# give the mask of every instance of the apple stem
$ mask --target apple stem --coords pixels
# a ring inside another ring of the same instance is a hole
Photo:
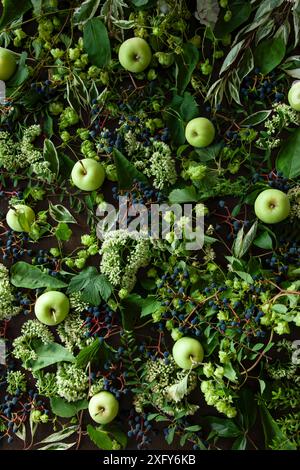
[[[52,309],[51,312],[54,318],[55,322],[57,322],[57,319],[56,314],[54,309]]]
[[[80,163],[84,171],[84,174],[87,174],[87,172],[81,160],[80,159]]]
[[[96,414],[96,416],[104,412],[105,410],[105,408],[101,407],[100,409]]]

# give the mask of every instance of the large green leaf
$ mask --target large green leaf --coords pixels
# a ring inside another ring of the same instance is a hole
[[[165,119],[171,134],[173,140],[175,144],[180,145],[184,144],[185,140],[185,124],[190,120],[198,116],[198,107],[197,103],[195,99],[189,92],[185,92],[183,96],[175,95],[172,99],[170,106],[167,108],[163,114],[164,119]]]
[[[100,304],[102,297],[106,302],[110,296],[112,292],[112,287],[105,275],[99,273],[96,267],[90,267],[86,268],[77,275],[72,278],[69,285],[68,290],[69,293],[81,291],[82,300],[86,301],[91,304],[97,306]]]
[[[240,436],[241,432],[241,431],[237,425],[235,424],[233,420],[229,419],[213,417],[209,417],[205,419],[209,424],[212,430],[217,436],[222,437],[236,437]]]
[[[101,68],[105,66],[110,62],[111,58],[111,52],[110,43],[106,27],[100,18],[92,18],[84,25],[83,34],[84,47],[92,64],[97,66]]]
[[[228,22],[224,21],[224,13],[219,15],[219,18],[214,29],[214,33],[217,38],[220,38],[225,36],[233,31],[237,28],[242,24],[247,21],[251,13],[251,4],[249,0],[236,0],[230,2],[230,10],[232,13],[231,19]]]
[[[139,171],[135,167],[132,163],[127,160],[127,159],[120,151],[115,148],[113,152],[115,164],[117,170],[118,182],[120,189],[130,189],[135,179],[139,181],[147,182],[147,178]]]
[[[275,439],[276,442],[281,444],[281,450],[297,450],[295,444],[291,443],[287,437],[285,436],[276,422],[272,417],[265,404],[261,403],[259,406],[262,423],[264,432],[265,440],[265,446],[268,450],[272,444]]]
[[[169,201],[171,204],[193,202],[197,202],[199,198],[197,194],[196,190],[194,186],[187,186],[187,187],[180,189],[179,188],[172,190],[170,194],[169,195]]]
[[[288,139],[284,141],[282,145],[276,160],[276,170],[281,171],[286,178],[297,178],[300,174],[300,157],[299,159],[300,151],[300,129],[296,129],[293,133]]]
[[[59,161],[57,151],[52,141],[48,139],[45,139],[44,143],[43,154],[44,158],[49,164],[50,170],[57,175],[58,175],[59,169]]]
[[[183,50],[181,55],[177,57],[176,64],[176,82],[178,93],[182,94],[189,83],[193,72],[199,60],[199,51],[194,45],[190,43],[183,44]]]
[[[19,18],[26,12],[32,8],[32,4],[30,0],[24,0],[20,1],[12,0],[2,0],[2,7],[3,5],[2,15],[0,21],[0,28],[3,29],[10,23],[15,20]]]
[[[49,366],[56,363],[61,362],[74,362],[75,360],[74,356],[65,348],[61,345],[57,343],[41,343],[34,349],[37,355],[37,359],[34,361],[30,361],[30,366],[34,372],[36,371]]]
[[[76,8],[73,15],[74,23],[76,25],[81,23],[81,24],[85,23],[92,18],[93,18],[101,2],[101,0],[86,0],[77,8]]]
[[[276,66],[280,64],[283,59],[285,55],[285,43],[281,37],[277,37],[264,40],[258,45],[254,51],[254,57],[256,66],[259,68],[261,73],[267,74],[273,70]]]
[[[70,403],[60,397],[52,397],[50,401],[51,408],[54,414],[60,417],[65,418],[70,418],[74,416],[80,411],[88,408],[88,401],[85,399]]]
[[[14,286],[32,289],[43,288],[48,288],[57,289],[62,288],[67,286],[67,284],[60,280],[41,271],[38,267],[34,266],[22,261],[21,261],[14,264],[11,268],[11,282]]]

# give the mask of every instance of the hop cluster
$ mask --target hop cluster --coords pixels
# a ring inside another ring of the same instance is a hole
[[[237,412],[236,408],[232,405],[233,401],[233,398],[229,391],[226,387],[223,381],[219,380],[217,382],[213,380],[205,380],[201,382],[201,390],[204,395],[206,403],[210,406],[214,406],[220,413],[224,413],[228,418],[233,418],[236,416]]]

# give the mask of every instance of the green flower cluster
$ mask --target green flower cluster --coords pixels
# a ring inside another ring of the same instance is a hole
[[[9,271],[4,265],[0,263],[0,321],[14,316],[18,314],[20,310],[19,308],[13,305],[14,297],[9,279]]]
[[[14,395],[15,395],[17,391],[24,392],[26,391],[26,378],[24,374],[20,371],[8,371],[7,374],[6,379],[7,383],[7,387],[6,389],[9,394]]]
[[[16,171],[20,169],[28,168],[30,174],[35,174],[39,179],[44,180],[51,181],[54,176],[49,167],[49,163],[43,159],[43,155],[40,149],[34,147],[33,142],[41,133],[41,127],[38,125],[32,125],[24,130],[21,140],[16,142],[14,137],[6,131],[0,131],[0,167],[2,167],[8,171]]]
[[[120,286],[121,289],[125,289],[128,293],[132,290],[136,282],[136,276],[139,269],[147,266],[151,258],[150,245],[150,240],[141,236],[134,236],[134,234],[126,230],[122,229],[122,230],[111,231],[106,233],[100,252],[102,256],[100,267],[101,272],[106,275],[111,283],[115,286]],[[128,249],[128,254],[126,257],[124,254]]]
[[[158,141],[153,140],[151,150],[147,150],[146,153],[147,154],[151,153],[147,165],[144,166],[144,173],[149,177],[153,178],[153,186],[158,189],[163,189],[167,186],[173,185],[176,182],[177,176],[175,164],[170,147],[164,142]],[[138,161],[135,165],[139,166]]]
[[[221,379],[216,380],[203,380],[201,383],[201,390],[204,396],[206,403],[210,406],[214,406],[220,413],[224,413],[228,418],[234,418],[237,414],[236,408],[232,405],[233,401],[233,397],[229,390]]]
[[[88,387],[89,383],[88,375],[81,369],[74,364],[68,363],[59,363],[56,375],[57,391],[58,395],[63,398],[69,402],[77,401],[86,397]]]
[[[134,397],[134,405],[137,412],[141,413],[149,403],[168,415],[173,416],[177,413],[181,413],[185,412],[186,415],[192,415],[197,411],[198,407],[187,402],[185,397],[190,394],[190,392],[196,388],[197,382],[197,376],[195,372],[190,372],[179,370],[172,357],[167,365],[163,358],[154,362],[150,360],[146,362],[144,369],[143,382],[143,389]],[[186,385],[182,391],[180,385],[187,375]]]
[[[13,343],[13,354],[16,359],[20,359],[23,363],[23,367],[31,369],[28,365],[28,361],[37,359],[37,355],[34,348],[34,344],[36,340],[40,340],[44,344],[54,341],[53,335],[48,328],[37,320],[28,320],[22,327],[20,336],[15,339]]]
[[[57,327],[57,332],[61,340],[69,351],[73,352],[76,348],[81,349],[88,345],[92,340],[92,338],[87,338],[86,334],[88,330],[80,316],[80,313],[75,312],[68,315],[64,321]]]

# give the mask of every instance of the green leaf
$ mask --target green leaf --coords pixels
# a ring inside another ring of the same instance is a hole
[[[211,145],[205,148],[196,148],[195,151],[201,162],[207,162],[213,160],[215,160],[218,156],[224,145],[222,142],[220,142]]]
[[[121,445],[123,449],[125,449],[127,445],[127,435],[122,431],[120,429],[118,425],[110,423],[110,424],[101,426],[101,430],[108,433]]]
[[[231,363],[231,362],[224,364],[224,376],[230,380],[230,381],[235,382],[237,381],[237,376],[236,372]]]
[[[268,250],[272,250],[273,246],[273,242],[271,237],[267,231],[264,231],[257,236],[253,242],[254,245],[260,248]]]
[[[77,431],[78,427],[76,424],[75,426],[73,426],[67,427],[59,431],[48,436],[41,441],[40,444],[47,443],[51,443],[58,442],[67,438]]]
[[[49,205],[49,213],[52,218],[57,222],[73,223],[77,223],[76,219],[73,216],[67,208],[60,204],[54,205],[50,202]]]
[[[128,161],[126,157],[118,150],[115,148],[113,152],[117,173],[119,188],[122,189],[130,189],[135,179],[142,182],[147,182],[147,178],[139,171],[135,167],[132,163]]]
[[[179,382],[167,387],[166,391],[168,398],[172,400],[176,403],[180,402],[187,394],[188,386],[188,378],[189,374],[186,374],[183,379],[182,378]]]
[[[51,450],[55,451],[60,450],[67,450],[74,446],[76,443],[77,442],[67,443],[55,442],[57,443],[49,444],[47,445],[37,449],[39,451],[45,450],[49,451]]]
[[[273,70],[276,66],[280,64],[283,59],[285,55],[285,43],[281,37],[277,37],[264,40],[256,47],[254,51],[254,55],[255,65],[259,68],[261,73],[267,74]]]
[[[185,141],[185,130],[184,132],[185,123],[199,115],[197,103],[195,99],[189,92],[185,92],[183,96],[175,95],[173,97],[169,107],[163,112],[163,116],[168,126],[170,133],[175,144],[179,145],[183,145]]]
[[[171,445],[174,439],[176,428],[176,426],[172,426],[174,427],[168,428],[168,433],[165,438],[167,443],[170,445]]]
[[[262,110],[264,111],[259,111],[252,114],[243,120],[240,124],[242,126],[254,126],[259,124],[266,120],[269,116],[271,114],[272,110]]]
[[[297,178],[300,174],[300,160],[299,156],[300,150],[300,129],[296,129],[288,139],[284,140],[276,160],[276,167],[277,171],[281,171],[285,177],[290,179]]]
[[[156,298],[156,297],[151,295],[144,299],[143,300],[141,314],[141,318],[151,314],[160,308],[160,303]]]
[[[89,362],[92,362],[99,354],[102,344],[99,339],[100,338],[96,338],[91,344],[82,349],[76,357],[76,364],[78,367],[85,368]]]
[[[110,62],[111,58],[111,54],[110,43],[106,27],[103,23],[100,18],[92,18],[85,23],[83,30],[83,38],[84,48],[88,55],[90,62],[100,68],[106,66]]]
[[[61,345],[57,343],[47,343],[45,344],[43,343],[38,345],[35,351],[38,357],[35,361],[30,361],[30,366],[34,372],[48,366],[59,362],[74,362],[75,360],[74,356],[65,348]]]
[[[100,4],[101,0],[87,0],[83,2],[82,2],[80,6],[74,10],[73,19],[75,25],[82,24],[93,18]]]
[[[248,273],[243,271],[235,270],[233,271],[242,279],[246,282],[250,284],[252,284],[254,282],[252,276]]]
[[[7,83],[7,86],[8,96],[10,96],[10,92],[9,89],[13,89],[20,86],[26,81],[29,76],[29,72],[28,68],[26,64],[27,56],[28,55],[26,52],[22,52],[22,53],[19,59],[18,67],[15,73],[12,77]]]
[[[187,187],[180,189],[173,189],[169,195],[169,202],[172,204],[178,203],[197,202],[199,198],[198,197],[196,190],[194,186],[187,186]]]
[[[223,73],[234,63],[238,56],[244,44],[245,40],[241,40],[243,41],[238,42],[230,51],[227,55],[222,65],[221,69],[219,73],[220,75]]]
[[[238,405],[239,411],[240,411],[243,428],[246,431],[250,430],[254,425],[256,420],[257,414],[257,406],[255,398],[253,393],[250,388],[242,388],[239,394]]]
[[[60,397],[52,397],[50,400],[51,409],[54,414],[60,417],[65,418],[70,418],[74,416],[80,411],[88,408],[88,401],[85,399],[70,403]]]
[[[238,427],[234,422],[233,420],[229,419],[220,418],[214,417],[210,417],[206,418],[206,420],[209,424],[217,436],[222,437],[236,437],[240,436],[241,432],[241,431]]]
[[[87,427],[87,431],[90,438],[95,445],[99,448],[103,450],[112,450],[113,446],[113,442],[111,438],[109,436],[107,432],[101,430],[101,428],[94,428],[93,426],[89,425]]]
[[[176,85],[179,95],[182,94],[189,83],[193,72],[199,60],[199,51],[192,43],[187,43],[182,45],[182,53],[177,57],[176,62]]]
[[[234,450],[245,450],[247,445],[247,439],[244,435],[240,435],[234,442],[231,449]]]
[[[253,242],[256,235],[258,223],[256,220],[245,236],[244,234],[244,230],[242,227],[239,231],[235,240],[233,247],[233,252],[235,257],[238,258],[242,258],[247,252],[249,250],[252,243]]]
[[[52,141],[48,139],[45,139],[44,143],[43,154],[45,161],[49,162],[49,167],[51,171],[57,175],[58,175],[59,171],[59,161],[57,151]]]
[[[289,440],[281,430],[277,423],[272,417],[264,403],[260,403],[259,407],[260,411],[261,419],[263,427],[265,439],[265,446],[268,450],[272,444],[274,439],[281,443],[281,450],[295,450],[297,449],[295,444],[289,441]]]
[[[11,277],[10,281],[15,287],[19,287],[32,289],[43,288],[56,289],[63,288],[67,286],[67,284],[60,280],[41,271],[38,267],[34,266],[22,261],[21,261],[14,264],[11,268]]]
[[[25,13],[32,8],[31,0],[24,0],[20,1],[12,0],[2,0],[2,7],[3,5],[2,15],[0,21],[0,27],[2,31],[8,24],[19,18]]]
[[[224,21],[224,13],[219,15],[219,18],[214,29],[214,33],[217,38],[221,38],[229,34],[236,29],[242,24],[247,21],[251,13],[251,3],[247,0],[238,0],[230,2],[230,10],[232,13],[231,19],[228,22]]]
[[[102,298],[106,301],[108,300],[112,292],[112,287],[105,275],[99,274],[97,269],[94,267],[88,267],[72,278],[69,285],[68,290],[69,293],[75,292],[82,291],[82,300],[86,301],[91,304],[97,306],[100,304]]]
[[[55,229],[55,236],[56,236],[58,240],[64,241],[68,241],[71,237],[72,235],[72,231],[65,222],[60,222]]]

